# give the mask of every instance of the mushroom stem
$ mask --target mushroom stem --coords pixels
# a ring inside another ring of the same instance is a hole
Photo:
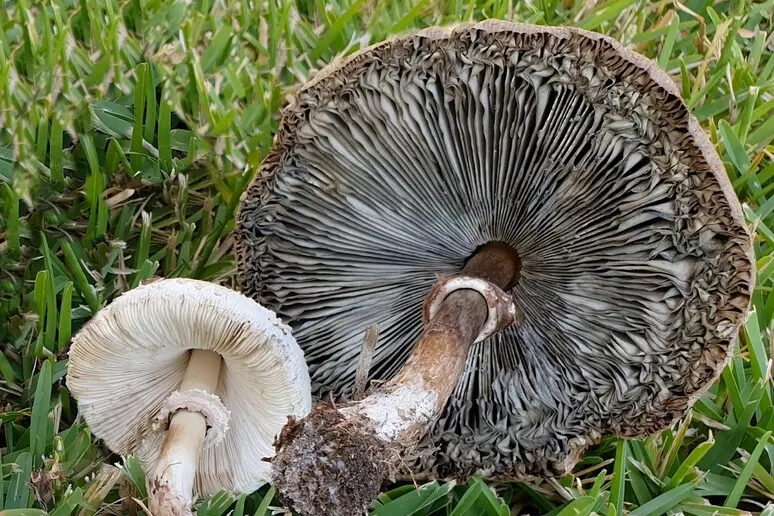
[[[187,516],[192,514],[192,496],[194,480],[207,427],[206,417],[201,413],[185,410],[179,410],[171,416],[168,430],[155,469],[151,482],[149,499],[150,509],[154,516]],[[201,390],[212,394],[217,387],[222,357],[217,353],[210,351],[197,349],[192,350],[186,371],[179,390]]]
[[[277,454],[273,461],[275,484],[282,495],[302,514],[353,514],[366,512],[379,491],[382,480],[396,469],[402,453],[416,444],[443,409],[464,369],[469,351],[487,321],[489,304],[482,294],[474,290],[464,288],[450,292],[442,301],[400,372],[391,380],[373,391],[364,399],[344,404],[335,409],[325,404],[318,404],[305,419],[288,423],[277,441]],[[510,246],[492,242],[479,250],[462,269],[461,274],[483,279],[503,289],[511,287],[518,280],[520,260]]]
[[[438,311],[427,326],[404,366],[394,378],[367,398],[341,408],[342,413],[356,412],[372,420],[377,437],[409,443],[418,440],[445,405],[464,369],[469,350],[485,323],[488,311],[487,302],[480,293],[469,289],[460,289],[452,292],[445,297]],[[504,289],[512,285],[518,277],[520,264],[519,258],[509,246],[497,243],[490,243],[474,254],[462,269],[461,274],[478,277]]]

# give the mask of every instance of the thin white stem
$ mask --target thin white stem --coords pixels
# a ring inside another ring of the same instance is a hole
[[[150,509],[154,516],[186,516],[191,514],[194,481],[204,438],[206,433],[206,420],[203,414],[180,409],[171,418],[168,431],[152,477],[149,500]],[[195,389],[213,393],[217,387],[221,361],[220,355],[211,351],[193,350],[179,391]]]

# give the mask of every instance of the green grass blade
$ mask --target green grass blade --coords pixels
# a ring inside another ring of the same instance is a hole
[[[101,202],[104,191],[105,183],[97,151],[94,143],[94,139],[89,135],[84,135],[81,143],[87,158],[89,164],[90,174],[87,179],[86,186],[87,199],[90,201],[89,220],[87,234],[87,240],[92,241],[101,238],[104,234],[104,230],[103,225],[100,220],[100,211],[104,209]]]
[[[49,278],[49,273],[45,269],[37,273],[34,284],[33,298],[35,307],[35,311],[37,315],[37,328],[39,335],[44,332],[45,317],[47,306],[47,286]]]
[[[749,396],[749,400],[738,420],[731,430],[718,433],[715,444],[698,464],[699,469],[708,470],[726,464],[734,455],[738,447],[742,441],[752,418],[758,408],[762,395],[764,386],[763,382],[757,381]]]
[[[727,507],[736,507],[739,503],[746,487],[755,470],[761,455],[772,434],[769,430],[763,436],[753,451],[739,476],[733,489],[726,499],[724,505]]]
[[[627,442],[622,439],[618,439],[616,446],[615,463],[612,482],[610,490],[610,501],[609,505],[608,516],[615,516],[623,514],[623,507],[625,491],[627,471],[627,465],[629,452]]]
[[[323,36],[309,54],[309,62],[316,63],[325,52],[329,52],[331,45],[340,35],[346,25],[360,10],[364,4],[364,0],[354,0],[347,10],[336,19],[335,23],[326,30]]]
[[[60,501],[55,510],[49,513],[50,516],[68,516],[78,507],[88,507],[83,498],[83,492],[81,488],[76,488],[67,495],[64,500]]]
[[[482,493],[482,488],[480,484],[476,484],[471,486],[467,489],[462,497],[449,515],[450,516],[464,516],[469,513],[477,503],[479,497]]]
[[[86,301],[92,313],[96,313],[99,308],[99,301],[95,291],[89,282],[81,266],[80,262],[72,248],[69,242],[64,241],[60,243],[64,254],[65,261],[71,274],[73,275],[74,282],[77,289],[82,298]]]
[[[232,516],[244,516],[245,505],[246,499],[246,495],[241,495],[237,500],[233,511]]]
[[[47,273],[47,277],[45,293],[46,301],[46,317],[45,328],[44,345],[47,350],[52,353],[56,352],[55,337],[58,321],[58,315],[56,296],[54,283],[55,279],[53,264],[55,259],[50,250],[45,235],[41,233],[42,252]]]
[[[71,337],[72,311],[72,299],[73,283],[69,280],[63,288],[60,309],[58,331],[58,351],[63,351],[68,343]]]
[[[526,493],[534,504],[535,504],[545,513],[549,513],[556,509],[549,499],[542,495],[541,493],[528,483],[520,483],[515,486]]]
[[[448,496],[449,493],[454,485],[454,482],[449,482],[442,484],[435,482],[420,485],[418,489],[415,489],[386,504],[376,507],[371,516],[404,516],[419,515],[433,506],[438,501]]]
[[[4,213],[6,226],[5,231],[6,247],[9,258],[16,259],[19,257],[21,251],[20,236],[21,231],[19,221],[19,198],[8,184],[3,183],[2,188],[5,199],[5,208]]]
[[[51,362],[44,360],[38,376],[38,381],[35,390],[35,398],[32,405],[32,414],[30,424],[30,452],[32,456],[34,468],[41,468],[43,460],[43,452],[45,451],[48,440],[46,433],[48,429],[48,413],[51,408]]]
[[[135,275],[130,288],[136,288],[143,281],[152,278],[158,269],[160,263],[157,261],[146,260]]]
[[[767,369],[769,360],[763,340],[759,324],[758,315],[756,307],[752,307],[744,327],[745,334],[747,338],[751,367],[752,376],[757,380],[765,383],[766,387],[764,388],[761,409],[772,407],[772,402]]]
[[[255,511],[254,516],[270,516],[269,506],[274,497],[276,493],[276,488],[272,485],[263,498],[259,506]]]
[[[688,98],[690,95],[691,85],[690,81],[690,77],[685,60],[681,57],[679,60],[680,69],[681,73],[681,82],[682,94],[683,98]]]
[[[42,119],[38,125],[38,130],[36,140],[35,158],[42,163],[45,163],[47,154],[49,140],[48,135],[48,120]]]
[[[751,86],[748,90],[748,95],[745,101],[743,112],[740,118],[738,131],[739,137],[739,141],[743,144],[745,143],[751,126],[755,105],[757,101],[759,93],[759,88],[755,86]]]
[[[689,410],[683,419],[674,438],[671,443],[658,468],[657,475],[663,480],[666,474],[672,471],[679,451],[683,444],[683,441],[691,423],[692,419],[691,411]]]
[[[140,461],[135,456],[123,457],[123,469],[127,476],[127,477],[139,494],[141,499],[147,499],[146,477]]]
[[[413,7],[396,23],[390,28],[389,33],[396,34],[402,33],[414,24],[416,19],[426,7],[430,0],[419,0],[413,4]]]
[[[145,90],[145,119],[142,121],[144,130],[143,137],[146,142],[151,143],[154,141],[154,133],[156,129],[157,106],[156,89],[154,84],[152,71],[149,66],[146,71]]]
[[[142,167],[143,143],[143,128],[146,91],[145,83],[147,66],[144,62],[137,66],[136,71],[137,80],[134,92],[134,121],[130,146],[131,154],[130,158],[131,170],[133,174],[139,173]]]
[[[595,501],[595,498],[589,496],[585,496],[576,499],[571,502],[556,515],[559,516],[585,516],[590,513]]]
[[[153,219],[151,214],[147,212],[141,213],[142,227],[139,239],[138,246],[134,259],[134,268],[138,270],[143,266],[148,259],[150,249],[152,226]]]
[[[670,23],[669,28],[660,53],[657,62],[660,68],[666,70],[679,29],[680,21],[679,16],[674,16]]]
[[[692,450],[688,456],[680,465],[666,488],[670,490],[680,486],[687,475],[715,444],[715,442],[710,432],[708,440],[698,445]]]
[[[678,509],[683,511],[686,514],[694,516],[749,516],[749,512],[731,508],[710,505],[709,503],[700,503],[696,502],[692,503],[689,501],[681,504]]]
[[[52,122],[51,131],[51,137],[49,155],[49,166],[52,182],[56,187],[61,188],[64,184],[63,139],[63,128],[57,116],[55,115]]]
[[[0,511],[5,507],[5,482],[0,479]],[[3,451],[4,450],[0,449],[0,475],[2,475],[3,467]]]
[[[239,205],[239,201],[243,192],[247,189],[252,179],[252,174],[245,173],[240,176],[235,189],[231,194],[229,201],[224,210],[219,211],[214,228],[207,237],[205,246],[198,261],[197,266],[193,274],[193,278],[201,278],[203,269],[208,265],[211,256],[216,244],[221,237],[228,223],[233,217]]]
[[[648,501],[653,497],[650,486],[644,475],[640,473],[637,469],[628,469],[628,475],[629,483],[632,488],[636,501],[640,504],[646,503]]]
[[[696,488],[693,484],[683,484],[660,495],[645,504],[630,512],[628,516],[653,516],[659,514],[663,514],[667,511],[675,507],[691,496]]]
[[[720,120],[718,130],[727,153],[739,174],[741,175],[746,173],[750,167],[750,160],[744,148],[744,146],[731,127],[725,120]]]
[[[210,73],[224,60],[228,53],[234,33],[230,26],[224,24],[212,38],[211,42],[203,53],[201,59],[201,63],[202,71],[206,74]]]
[[[774,493],[774,477],[762,466],[758,462],[755,466],[754,476],[756,480],[762,484],[769,492]]]
[[[202,503],[198,505],[196,512],[197,516],[221,516],[233,505],[235,498],[232,494],[224,490],[220,490],[220,491],[209,497]]]
[[[32,455],[28,452],[21,452],[15,459],[15,468],[12,469],[8,483],[8,489],[5,504],[5,510],[27,508],[31,499],[31,493],[29,483],[29,479],[32,468]],[[4,463],[9,464],[6,460]]]
[[[169,99],[167,99],[168,89],[170,88],[169,84],[165,82],[162,89],[161,101],[159,105],[158,128],[158,137],[159,159],[165,171],[170,171],[173,165],[172,149],[171,144],[171,109],[169,105]]]
[[[596,30],[604,23],[608,21],[619,17],[623,11],[635,3],[637,0],[616,0],[605,4],[600,8],[596,10],[594,14],[586,19],[577,24],[580,27],[587,30]]]

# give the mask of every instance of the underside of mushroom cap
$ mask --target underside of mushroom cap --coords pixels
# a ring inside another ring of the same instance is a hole
[[[302,417],[312,408],[309,378],[302,352],[287,327],[273,313],[243,295],[228,288],[197,280],[166,279],[138,287],[123,294],[95,315],[74,338],[70,349],[67,384],[92,432],[116,454],[137,456],[148,472],[156,462],[164,440],[169,412],[181,408],[203,412],[210,426],[200,458],[195,481],[197,492],[206,496],[224,488],[236,492],[252,492],[269,480],[270,464],[261,459],[274,456],[273,442],[289,416]],[[178,392],[192,349],[210,350],[220,354],[222,361],[217,390],[212,393],[197,391]]]
[[[721,372],[748,308],[755,278],[750,238],[739,205],[713,147],[683,103],[672,81],[649,61],[601,35],[575,29],[543,27],[492,21],[446,29],[429,29],[378,44],[327,68],[300,90],[284,112],[276,144],[242,203],[237,232],[237,253],[242,291],[278,312],[290,324],[309,364],[314,393],[350,396],[364,330],[374,322],[380,326],[380,340],[372,363],[371,378],[389,379],[401,367],[422,330],[422,301],[438,275],[455,273],[480,245],[497,240],[513,247],[521,259],[521,277],[511,292],[524,316],[523,324],[472,346],[467,367],[443,413],[419,447],[413,470],[435,476],[479,475],[515,479],[566,473],[586,447],[610,432],[630,438],[658,431],[680,416]]]

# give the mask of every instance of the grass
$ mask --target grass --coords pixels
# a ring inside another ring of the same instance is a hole
[[[733,362],[687,416],[661,435],[641,441],[607,440],[587,454],[573,474],[548,482],[488,485],[476,478],[465,484],[395,485],[373,507],[378,516],[549,514],[553,515],[774,514],[774,396],[770,363],[774,341],[774,158],[774,1],[535,0],[520,2],[501,0],[194,0],[10,0],[0,12],[0,336],[4,352],[0,357],[0,516],[143,514],[144,476],[135,459],[111,456],[89,434],[63,381],[69,338],[102,306],[150,276],[193,277],[233,286],[232,232],[238,200],[270,146],[285,95],[336,56],[415,27],[494,17],[544,24],[570,24],[606,33],[652,58],[676,80],[685,99],[715,143],[755,233],[758,276],[752,313],[743,328]],[[200,503],[200,516],[262,514],[282,512],[270,487],[237,500],[224,492]]]

